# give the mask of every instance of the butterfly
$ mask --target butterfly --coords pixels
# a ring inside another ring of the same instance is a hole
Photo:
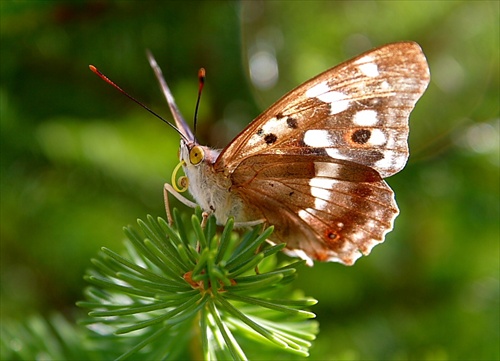
[[[282,97],[254,120],[223,149],[219,150],[200,145],[179,111],[160,69],[152,55],[148,56],[175,120],[176,127],[181,136],[179,158],[185,175],[182,190],[175,183],[175,171],[172,185],[166,184],[165,189],[190,206],[198,205],[206,212],[215,216],[219,224],[225,224],[229,217],[234,217],[235,224],[242,226],[263,223],[276,226],[269,243],[286,243],[285,253],[302,258],[310,265],[315,261],[331,261],[352,265],[362,255],[368,255],[373,247],[383,241],[387,233],[392,230],[395,219],[399,212],[393,192],[384,179],[400,171],[406,164],[409,154],[407,142],[409,129],[408,122],[410,113],[429,84],[430,74],[426,59],[419,45],[413,42],[399,42],[373,49],[328,70],[305,82]],[[178,193],[188,188],[196,203],[189,201]]]

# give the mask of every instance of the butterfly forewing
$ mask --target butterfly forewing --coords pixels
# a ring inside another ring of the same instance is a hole
[[[418,44],[410,42],[392,44],[370,51],[329,70],[306,82],[290,92],[278,101],[254,121],[229,145],[224,149],[215,166],[217,171],[231,172],[247,157],[258,153],[275,154],[286,154],[290,152],[297,154],[324,154],[336,159],[343,159],[369,166],[378,171],[382,177],[390,176],[403,168],[408,158],[407,138],[408,134],[408,117],[416,102],[424,91],[429,81],[429,73],[426,60]]]

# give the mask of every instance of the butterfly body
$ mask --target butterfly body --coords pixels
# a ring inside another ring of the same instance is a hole
[[[181,115],[154,59],[150,55],[150,62],[160,82],[177,125],[182,134],[180,157],[186,175],[189,180],[189,191],[204,211],[215,214],[219,224],[224,224],[231,215],[238,224],[265,222],[276,227],[270,242],[287,244],[288,253],[308,260],[333,261],[351,265],[363,254],[368,254],[375,245],[383,241],[386,233],[392,230],[394,221],[399,212],[393,192],[383,179],[400,171],[408,159],[408,119],[411,111],[429,83],[429,70],[425,57],[417,43],[403,42],[384,46],[365,53],[326,71],[289,92],[253,121],[226,147],[220,151],[200,146]]]

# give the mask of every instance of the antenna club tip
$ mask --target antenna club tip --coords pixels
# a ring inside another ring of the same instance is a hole
[[[200,68],[198,73],[198,77],[200,81],[200,82],[204,82],[204,81],[206,77],[206,72],[204,68]]]
[[[99,73],[98,69],[94,66],[93,65],[89,65],[89,69],[93,72],[97,74]]]

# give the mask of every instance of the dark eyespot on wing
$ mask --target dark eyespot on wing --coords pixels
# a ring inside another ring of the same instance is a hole
[[[287,122],[287,126],[292,129],[296,129],[298,126],[297,119],[290,117],[288,117],[286,121]]]
[[[266,144],[270,145],[275,143],[277,139],[277,136],[275,134],[271,133],[270,133],[266,135],[265,134],[264,140],[266,143]]]
[[[365,144],[370,139],[371,135],[371,131],[367,129],[360,129],[358,130],[357,130],[352,134],[351,139],[354,142],[358,144]]]

